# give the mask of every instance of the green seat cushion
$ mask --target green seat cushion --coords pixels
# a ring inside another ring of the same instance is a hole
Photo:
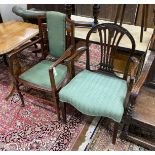
[[[110,118],[117,122],[120,122],[122,118],[124,112],[124,108],[123,104],[126,97],[127,91],[127,83],[125,80],[119,79],[115,77],[109,77],[111,76],[96,73],[86,70],[85,70],[81,72],[76,76],[64,87],[60,90],[59,95],[60,101],[69,103],[72,105],[81,112],[88,115],[95,116],[102,116]]]
[[[48,36],[49,48],[50,54],[54,57],[59,58],[64,53],[65,49],[65,38],[66,32],[65,34],[66,26],[65,19],[66,15],[62,13],[54,11],[48,11],[46,14],[47,20]]]
[[[51,89],[51,85],[49,73],[50,66],[52,65],[52,62],[48,60],[44,60],[39,63],[33,66],[33,67],[26,71],[18,77],[21,79],[29,82],[30,83],[43,87],[47,89]],[[54,75],[56,86],[58,86],[64,79],[66,75],[67,71],[67,67],[65,65],[61,65],[61,64],[59,65],[55,68]]]

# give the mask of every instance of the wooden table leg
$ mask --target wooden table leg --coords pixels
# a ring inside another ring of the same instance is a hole
[[[9,92],[5,98],[5,100],[8,100],[12,95],[15,89],[14,83],[12,82],[11,81],[11,85],[9,89],[10,89]]]

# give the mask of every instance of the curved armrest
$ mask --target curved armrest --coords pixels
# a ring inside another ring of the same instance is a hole
[[[78,48],[72,56],[65,60],[65,62],[68,62],[66,63],[73,61],[74,61],[75,58],[81,54],[83,53],[81,52],[83,52],[88,48],[85,46],[81,46],[83,47]]]
[[[151,51],[148,50],[147,56],[145,57],[147,57],[146,62],[144,65],[144,66],[142,70],[142,72],[138,80],[137,81],[133,86],[133,88],[132,88],[130,97],[134,99],[135,100],[138,95],[140,90],[144,83],[147,77],[152,64],[154,59],[155,59],[155,52]]]
[[[131,60],[133,64],[131,67],[131,79],[134,79],[136,72],[140,62],[139,61],[136,57],[131,57]]]
[[[64,60],[68,58],[71,54],[73,49],[74,49],[74,47],[72,44],[64,53],[61,57],[50,66],[49,72],[52,88],[52,89],[55,93],[57,89],[56,86],[54,76],[54,69],[55,67],[63,62],[64,62]]]
[[[61,57],[50,66],[50,70],[51,70],[55,67],[60,64],[71,55],[71,53],[74,47],[72,44],[64,53]]]

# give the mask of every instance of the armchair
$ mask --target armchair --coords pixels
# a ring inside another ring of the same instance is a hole
[[[59,95],[59,100],[61,103],[63,108],[62,108],[63,119],[66,123],[66,103],[68,103],[84,114],[92,116],[101,116],[109,118],[115,122],[112,143],[115,144],[119,123],[121,122],[125,109],[125,103],[127,94],[129,90],[132,86],[133,81],[130,79],[128,83],[127,78],[133,79],[134,78],[128,75],[128,71],[130,64],[130,62],[136,59],[132,59],[135,49],[135,43],[134,39],[128,31],[122,27],[118,25],[110,23],[106,23],[102,24],[99,24],[93,27],[88,33],[86,39],[86,47],[81,48],[81,51],[86,49],[86,69],[82,71],[78,74],[65,86],[60,90]],[[114,69],[114,60],[116,55],[118,51],[118,47],[120,42],[123,37],[127,37],[131,42],[131,48],[129,51],[128,62],[127,60],[126,65],[124,68],[124,72],[122,76],[118,76]],[[91,65],[91,61],[90,52],[94,52],[89,49],[91,41],[91,36],[95,30],[98,34],[99,39],[100,37],[100,60],[95,67]],[[73,61],[80,52],[78,51],[65,61]],[[136,66],[131,68],[135,69],[138,64],[136,61],[133,65]]]
[[[72,70],[71,68],[71,64],[67,65],[68,64],[63,63],[65,59],[72,55],[74,48],[74,24],[71,20],[67,19],[65,15],[61,13],[57,12],[49,11],[51,12],[47,12],[46,16],[40,16],[38,17],[39,29],[39,38],[41,41],[41,46],[42,58],[40,62],[29,69],[25,71],[22,71],[22,69],[19,65],[17,58],[17,54],[21,52],[24,48],[13,53],[9,56],[11,71],[14,80],[14,84],[20,97],[22,102],[22,106],[25,106],[23,96],[21,92],[20,85],[28,86],[30,88],[41,90],[45,92],[50,93],[51,96],[52,94],[52,100],[58,100],[58,93],[62,86],[65,81],[66,77],[70,77],[71,75],[71,71],[67,74],[67,69]],[[57,103],[56,107],[58,120],[60,119],[59,106]],[[54,71],[50,68],[56,63],[60,63],[61,61],[61,64],[56,67],[55,67]],[[52,59],[46,59],[49,54],[51,58]],[[44,23],[45,20],[47,20],[47,23]],[[52,102],[50,102],[51,106]]]

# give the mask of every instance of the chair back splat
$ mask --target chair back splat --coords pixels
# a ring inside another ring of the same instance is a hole
[[[88,70],[92,70],[90,64],[91,59],[90,55],[90,51],[89,47],[90,43],[92,40],[92,35],[94,34],[94,30],[97,34],[98,32],[99,43],[100,59],[97,66],[97,70],[101,72],[109,72],[113,74],[114,74],[114,69],[113,71],[114,65],[114,61],[115,57],[118,53],[118,48],[120,44],[123,37],[126,37],[131,44],[131,48],[129,52],[128,59],[125,66],[124,65],[123,79],[125,79],[126,80],[128,72],[130,59],[133,55],[135,50],[135,43],[134,39],[130,33],[127,30],[120,26],[116,24],[110,23],[102,23],[104,24],[99,24],[90,30],[87,35],[86,40],[87,51],[86,52],[86,69]]]

